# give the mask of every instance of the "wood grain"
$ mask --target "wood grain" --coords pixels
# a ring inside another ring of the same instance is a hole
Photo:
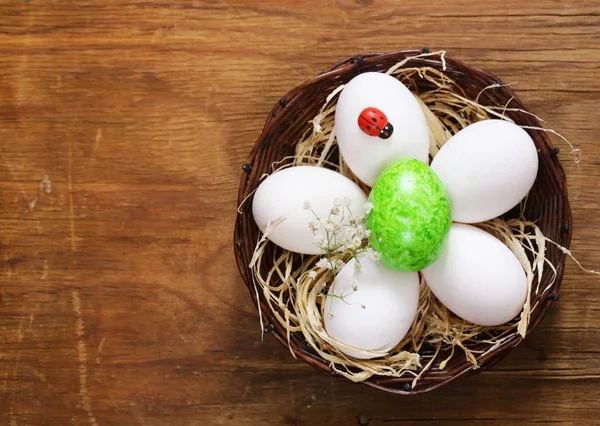
[[[0,425],[286,425],[495,424],[508,425],[530,423],[595,424],[600,413],[600,315],[599,279],[568,263],[559,303],[530,338],[494,369],[433,393],[405,399],[319,375],[270,338],[261,343],[257,315],[234,265],[231,239],[240,169],[273,104],[287,91],[342,58],[360,52],[417,48],[446,49],[450,54],[513,83],[524,103],[584,151],[580,169],[575,165],[566,145],[556,138],[569,177],[574,221],[573,252],[585,266],[599,268],[600,123],[600,2],[506,1],[501,2],[385,0],[265,1],[9,1],[0,6]]]

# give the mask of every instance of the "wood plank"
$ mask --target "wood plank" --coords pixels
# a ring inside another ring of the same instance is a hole
[[[354,0],[301,0],[293,2],[226,0],[161,2],[149,0],[72,1],[25,1],[0,4],[0,395],[0,425],[344,425],[377,426],[399,424],[595,424],[600,413],[596,397],[600,391],[600,314],[597,278],[568,263],[559,301],[536,331],[495,368],[429,394],[403,398],[319,375],[267,335],[262,343],[257,314],[235,266],[231,240],[240,170],[272,107],[286,92],[344,57],[362,52],[415,48],[446,49],[450,54],[510,82],[527,106],[584,152],[578,168],[562,140],[552,136],[568,174],[574,220],[573,253],[586,267],[600,269],[600,217],[598,209],[600,169],[599,126],[600,1],[506,1],[501,2]]]

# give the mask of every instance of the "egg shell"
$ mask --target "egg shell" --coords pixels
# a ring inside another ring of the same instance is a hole
[[[429,134],[425,117],[418,102],[412,93],[400,82],[395,78],[382,73],[368,72],[354,77],[343,89],[336,106],[335,121],[335,132],[342,155],[349,167],[358,178],[367,185],[372,186],[381,172],[388,166],[398,160],[408,158],[416,159],[427,163],[429,156]],[[358,118],[362,111],[370,106],[382,111],[394,128],[393,133],[387,140],[365,134],[358,125]]]
[[[470,225],[454,223],[451,227],[445,249],[437,261],[422,271],[425,281],[434,294],[447,308],[460,317],[472,323],[485,326],[495,326],[508,322],[517,316],[523,308],[527,292],[527,282],[524,270],[518,259],[507,246],[489,233]]]
[[[358,257],[361,269],[357,270],[355,266],[356,259],[351,259],[337,275],[334,285],[330,287],[328,295],[344,296],[344,301],[336,297],[328,297],[324,303],[323,314],[325,327],[329,336],[348,346],[338,345],[338,349],[347,355],[362,359],[367,359],[385,355],[401,342],[409,330],[417,311],[419,296],[419,281],[418,274],[413,272],[400,272],[390,269],[380,262],[373,261],[364,255]],[[374,352],[367,355],[359,350]]]
[[[370,239],[373,248],[381,254],[381,261],[391,268],[403,271],[418,271],[434,262],[441,252],[447,234],[451,224],[450,203],[443,184],[428,165],[416,160],[409,159],[399,161],[384,170],[371,191],[369,198],[374,207],[366,219],[367,228],[372,231]]]
[[[271,230],[267,238],[284,249],[303,254],[320,254],[321,250],[315,245],[313,232],[309,227],[309,222],[316,220],[314,213],[326,220],[333,206],[334,199],[348,197],[351,201],[350,210],[354,216],[363,216],[366,196],[359,186],[341,174],[321,167],[305,166],[298,166],[280,170],[269,176],[259,185],[255,193],[252,206],[254,219],[260,230],[264,233],[269,223],[274,223],[285,217],[283,222]],[[310,204],[312,211],[304,208],[306,201]],[[317,234],[325,235],[324,230],[320,229]]]
[[[447,141],[434,158],[430,166],[444,183],[452,205],[452,217],[455,222],[473,223],[485,221],[501,215],[515,206],[527,195],[534,183],[538,169],[538,156],[535,144],[527,132],[515,124],[504,120],[484,120],[467,126]]]

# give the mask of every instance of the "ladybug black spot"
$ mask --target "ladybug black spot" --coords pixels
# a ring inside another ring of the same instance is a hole
[[[369,131],[371,127],[369,126],[367,126],[367,128]]]
[[[383,120],[383,117],[380,117],[381,120]]]
[[[372,119],[374,120],[372,121],[377,122],[377,119],[375,118]]]

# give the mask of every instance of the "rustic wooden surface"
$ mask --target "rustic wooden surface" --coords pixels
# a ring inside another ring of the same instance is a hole
[[[398,397],[317,374],[269,337],[261,343],[257,314],[234,265],[232,234],[240,169],[272,105],[290,89],[344,57],[361,52],[426,47],[440,49],[513,83],[522,101],[584,151],[580,175],[565,145],[555,138],[569,175],[574,221],[573,252],[585,266],[599,268],[600,130],[600,3],[506,0],[501,2],[344,0],[312,1],[75,1],[3,0],[0,11],[0,425],[306,425],[479,424],[515,425],[530,422],[596,425],[600,414],[600,280],[568,263],[559,302],[535,333],[494,370],[465,379],[434,393],[413,397]]]

